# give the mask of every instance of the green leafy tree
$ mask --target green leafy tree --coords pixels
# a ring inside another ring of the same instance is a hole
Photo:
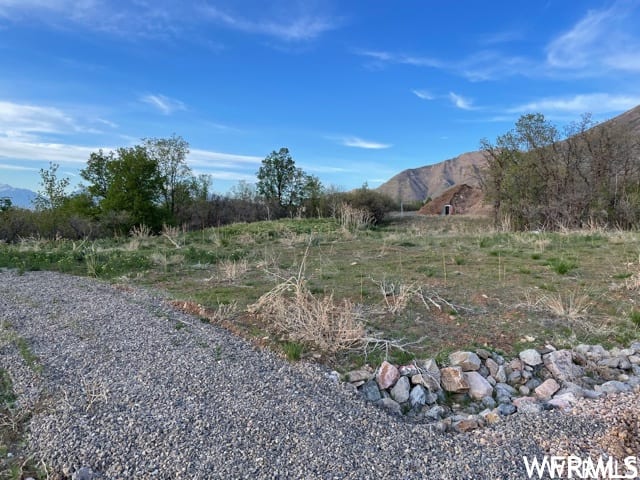
[[[158,202],[162,194],[163,177],[159,171],[157,162],[148,156],[146,149],[142,145],[129,148],[118,148],[117,153],[117,158],[107,164],[109,182],[105,197],[101,204],[102,209],[116,212],[125,211],[129,213],[132,224],[144,223],[157,228],[161,222],[161,217],[158,207]]]
[[[12,202],[10,198],[8,197],[0,197],[0,212],[4,212],[9,211],[12,207]]]
[[[184,194],[188,191],[193,179],[192,171],[186,162],[186,157],[189,152],[189,144],[180,136],[173,135],[168,138],[150,138],[144,139],[144,146],[150,159],[156,162],[160,176],[162,180],[161,185],[162,200],[166,209],[171,216],[175,216],[178,208],[178,203],[186,201]]]
[[[57,172],[59,165],[51,162],[48,169],[40,169],[40,175],[41,179],[40,183],[41,187],[36,198],[33,202],[36,209],[41,211],[48,210],[52,211],[62,206],[67,196],[66,189],[70,183],[68,178],[58,178]]]
[[[295,162],[289,152],[288,148],[283,147],[278,152],[274,151],[262,161],[262,165],[257,173],[258,182],[256,186],[258,193],[267,200],[287,209],[301,206],[320,185],[319,180],[306,174],[302,169],[296,167]]]

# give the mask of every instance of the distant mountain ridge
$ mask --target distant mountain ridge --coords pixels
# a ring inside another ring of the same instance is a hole
[[[32,208],[33,206],[32,201],[37,197],[37,193],[27,189],[17,188],[11,186],[7,184],[0,184],[0,198],[5,197],[10,199],[14,207],[23,208]]]
[[[464,184],[474,187],[480,186],[479,173],[487,162],[482,151],[475,151],[466,153],[439,163],[402,171],[376,189],[396,200],[405,202],[424,201],[430,197],[434,200],[450,188],[457,185]],[[640,135],[640,105],[613,118],[596,125],[595,129],[605,126],[611,127],[622,126],[632,135]]]
[[[430,197],[434,199],[453,186],[460,184],[479,186],[479,171],[486,163],[483,152],[477,151],[466,153],[439,163],[402,171],[376,189],[396,200],[406,202],[423,201]]]

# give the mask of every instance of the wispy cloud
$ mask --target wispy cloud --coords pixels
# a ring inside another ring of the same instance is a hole
[[[475,108],[471,100],[453,92],[449,92],[449,98],[453,105],[460,109],[467,110],[471,110]]]
[[[36,133],[42,134],[61,133],[65,131],[72,131],[78,129],[72,117],[61,110],[53,107],[14,103],[15,102],[0,101],[0,135],[4,135],[10,137],[22,137],[29,136]]]
[[[609,8],[597,10],[591,10],[571,28],[554,39],[547,45],[547,64],[554,69],[578,71],[590,75],[604,73],[610,70],[615,70],[633,72],[640,72],[640,31],[637,27],[640,20],[638,13],[639,1],[619,0],[612,4]]]
[[[12,138],[0,137],[0,157],[29,161],[53,161],[62,164],[79,164],[86,163],[91,153],[98,150],[99,147],[90,147],[60,143],[49,143],[34,141],[17,140]]]
[[[375,150],[380,149],[385,149],[389,148],[393,146],[392,144],[383,143],[366,140],[355,136],[348,137],[341,138],[342,145],[350,147],[366,149],[373,149]]]
[[[35,167],[28,167],[20,165],[14,165],[10,164],[0,163],[0,170],[17,171],[39,172],[39,169]]]
[[[436,97],[430,92],[426,90],[412,90],[412,93],[419,98],[423,100],[434,100]]]
[[[296,12],[283,10],[273,18],[252,19],[238,14],[229,13],[209,4],[202,8],[204,13],[209,20],[241,32],[270,36],[288,42],[313,40],[325,33],[338,27],[341,22],[324,14],[306,8]]]
[[[165,115],[169,115],[177,111],[186,110],[186,105],[182,102],[176,99],[171,98],[161,94],[147,94],[140,98],[141,101],[153,107]]]
[[[258,156],[234,154],[198,149],[191,149],[188,160],[191,165],[201,167],[210,167],[215,166],[232,167],[242,165],[254,166],[260,164],[264,158]]]
[[[355,50],[355,54],[368,58],[373,61],[373,65],[380,66],[387,64],[401,64],[422,67],[442,68],[446,65],[442,61],[428,56],[420,56],[401,53],[394,53],[386,51],[370,50]]]
[[[546,115],[563,114],[579,115],[583,113],[603,114],[607,113],[618,112],[630,109],[640,104],[640,95],[618,95],[603,93],[592,93],[570,96],[545,98],[537,100],[511,108],[507,112],[512,113],[542,112]]]

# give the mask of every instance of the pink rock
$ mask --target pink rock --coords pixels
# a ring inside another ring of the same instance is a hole
[[[553,396],[553,394],[557,392],[560,388],[560,385],[552,378],[548,378],[550,379],[545,380],[542,384],[535,388],[535,393],[537,397],[543,399],[547,399]]]
[[[400,376],[399,370],[393,365],[386,361],[381,364],[376,376],[376,380],[381,390],[387,389],[391,387],[396,383]]]

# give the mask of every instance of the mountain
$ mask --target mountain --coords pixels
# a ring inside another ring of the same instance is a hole
[[[476,151],[465,153],[454,158],[435,164],[402,171],[376,189],[396,200],[407,202],[416,201],[423,201],[429,197],[434,198],[439,196],[446,190],[455,185],[464,183],[473,186],[479,185],[478,174],[479,170],[486,163],[483,152]]]
[[[15,188],[9,185],[5,184],[0,184],[0,198],[5,198],[5,197],[10,199],[14,207],[23,208],[33,208],[32,200],[36,198],[37,194],[32,191],[27,189]]]
[[[484,152],[476,151],[463,154],[457,157],[435,164],[402,171],[376,189],[396,200],[405,202],[422,201],[430,197],[434,200],[450,188],[457,185],[464,184],[474,187],[479,187],[478,172],[485,165]],[[605,127],[616,127],[620,126],[626,129],[633,135],[640,135],[640,105],[634,108],[600,124],[596,125],[594,129]]]

